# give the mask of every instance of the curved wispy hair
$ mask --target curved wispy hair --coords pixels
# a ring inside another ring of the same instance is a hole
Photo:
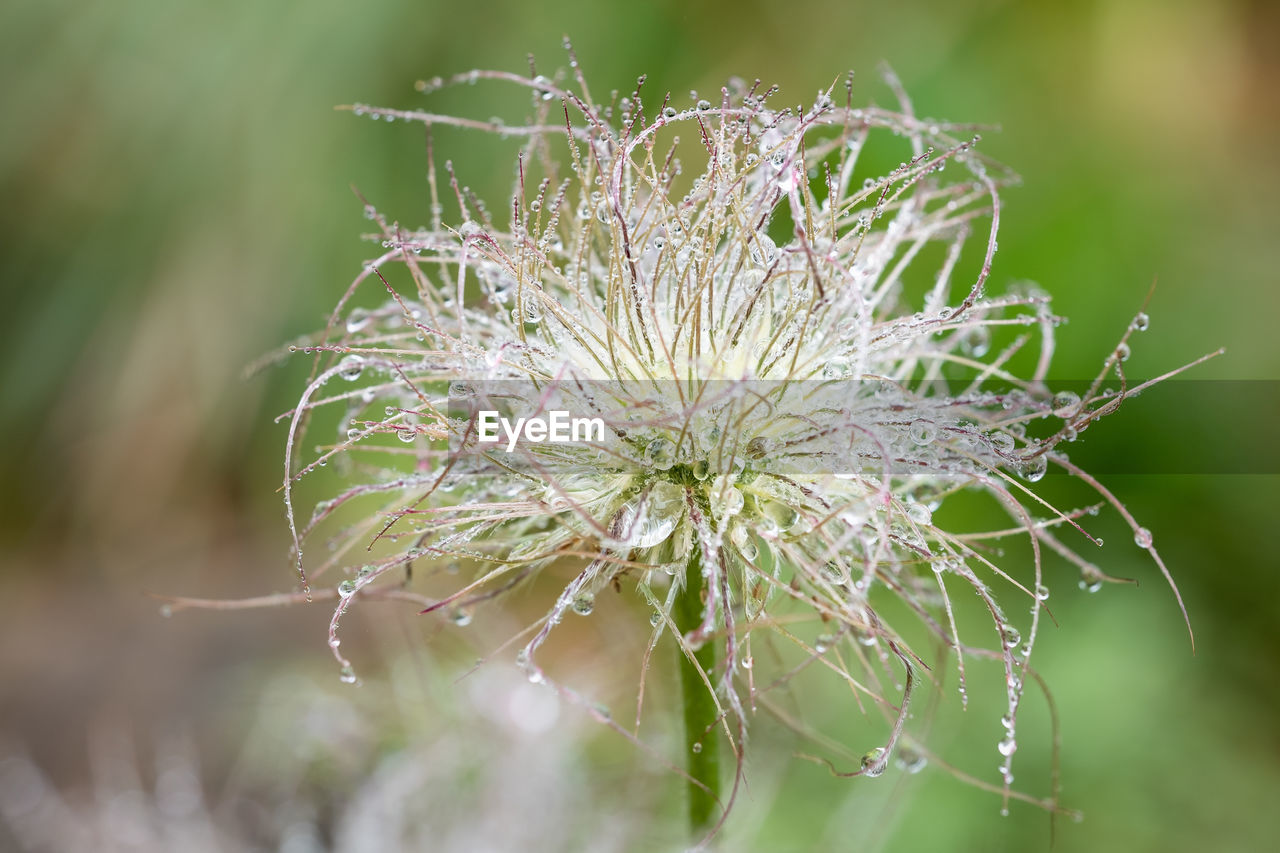
[[[1008,691],[1001,743],[1003,795],[1032,799],[1009,788],[1017,715],[1048,593],[1041,567],[1045,548],[1076,564],[1087,587],[1111,580],[1060,533],[1097,545],[1079,519],[1109,503],[1169,578],[1149,536],[1109,491],[1070,462],[1060,447],[1136,391],[1123,376],[1129,336],[1148,322],[1140,313],[1082,393],[1047,388],[1056,318],[1045,295],[1031,288],[994,297],[986,292],[1001,213],[999,193],[1015,176],[974,150],[977,127],[919,119],[891,75],[898,108],[854,107],[850,83],[823,91],[809,107],[777,108],[774,91],[734,80],[711,100],[649,102],[640,83],[629,96],[597,102],[575,62],[558,80],[484,70],[420,84],[420,90],[493,79],[529,90],[533,113],[523,125],[355,105],[358,115],[477,130],[521,142],[511,203],[492,213],[453,173],[438,176],[428,134],[431,225],[409,230],[365,207],[384,249],[356,278],[323,332],[295,346],[317,356],[311,380],[290,419],[284,493],[302,583],[340,573],[329,641],[348,681],[356,678],[337,640],[340,617],[361,597],[403,597],[467,623],[472,610],[557,563],[578,568],[517,655],[531,677],[576,700],[579,694],[544,677],[537,650],[566,613],[588,614],[600,589],[635,591],[652,609],[650,651],[669,632],[690,660],[704,643],[718,644],[720,665],[702,675],[740,762],[748,718],[773,688],[816,662],[886,718],[890,734],[852,773],[878,776],[899,744],[912,690],[935,673],[905,639],[913,632],[956,654],[962,696],[966,657],[1000,661]],[[601,419],[605,434],[575,443],[479,441],[481,410],[526,417],[558,409]],[[945,500],[959,492],[984,493],[1009,515],[1007,530],[948,531],[931,520]],[[1049,470],[1079,478],[1098,494],[1098,506],[1059,511],[1028,488]],[[331,459],[346,465],[347,487],[317,505],[311,519],[295,516],[295,487]],[[400,584],[407,566],[460,571],[456,592],[439,599],[422,597]],[[961,638],[951,601],[963,589],[977,594],[992,626],[985,636]],[[672,606],[687,582],[703,585],[701,625],[677,631]],[[752,649],[772,644],[783,669],[772,681],[758,675]],[[323,407],[342,412],[337,440],[317,435],[315,413]],[[1021,536],[1027,556],[999,564],[993,541]],[[877,595],[894,602],[901,627],[872,602]],[[587,701],[590,712],[633,738],[633,732]],[[886,169],[864,162],[900,146]],[[1022,378],[1009,369],[1016,360],[1033,365]]]

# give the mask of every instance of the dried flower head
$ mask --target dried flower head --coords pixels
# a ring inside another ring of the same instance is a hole
[[[480,71],[420,84],[422,90],[492,79],[529,89],[533,113],[523,125],[355,105],[358,115],[464,128],[521,141],[511,203],[492,213],[447,167],[444,180],[430,161],[431,226],[407,230],[366,206],[384,250],[357,277],[323,332],[296,347],[317,356],[312,378],[291,417],[284,490],[302,580],[341,573],[329,640],[348,680],[356,678],[337,641],[340,617],[361,597],[415,597],[397,583],[408,565],[460,570],[457,591],[422,603],[464,625],[475,608],[556,563],[577,568],[517,655],[531,678],[577,700],[577,694],[545,677],[537,651],[563,617],[591,612],[596,595],[609,586],[644,598],[652,614],[651,650],[670,633],[715,703],[717,724],[741,761],[747,719],[773,688],[817,661],[887,718],[889,734],[852,775],[879,776],[900,744],[911,694],[928,668],[905,636],[922,630],[955,654],[963,696],[966,657],[998,661],[1007,687],[1005,735],[997,745],[1008,798],[1017,715],[1048,593],[1040,565],[1045,548],[1074,563],[1091,589],[1111,579],[1059,534],[1098,544],[1078,523],[1090,508],[1059,511],[1028,488],[1052,469],[1080,479],[1124,517],[1167,578],[1150,536],[1106,489],[1071,463],[1060,447],[1135,392],[1123,374],[1130,335],[1148,324],[1139,314],[1087,388],[1055,392],[1046,385],[1057,319],[1034,288],[992,297],[986,292],[1000,217],[999,191],[1014,175],[974,150],[976,127],[919,119],[891,76],[899,108],[854,107],[851,82],[821,92],[809,106],[777,107],[775,90],[733,81],[710,99],[645,99],[642,78],[631,95],[599,103],[573,60],[571,74],[557,79]],[[958,492],[987,494],[1012,522],[988,533],[952,531],[933,523],[934,512]],[[293,493],[300,480],[330,460],[341,460],[351,484],[299,521]],[[951,602],[962,589],[977,594],[991,622],[984,636],[960,637]],[[336,441],[306,429],[321,407],[343,412]],[[768,681],[755,674],[753,648],[772,645],[783,669]],[[1018,538],[1026,547],[998,565],[991,540]],[[333,550],[317,561],[303,544],[324,534]],[[602,708],[586,703],[592,714],[625,732]],[[304,436],[322,445],[303,463]],[[680,610],[695,590],[693,622]],[[1021,378],[1010,367],[1020,360],[1033,365]],[[873,600],[893,600],[893,620]]]

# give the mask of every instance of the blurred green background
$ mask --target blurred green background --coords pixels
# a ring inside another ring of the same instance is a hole
[[[139,826],[201,811],[165,806],[167,743],[187,742],[187,779],[210,804],[255,791],[280,804],[269,819],[214,808],[213,824],[294,826],[291,851],[345,845],[332,816],[351,813],[397,755],[430,756],[449,777],[423,824],[520,825],[558,815],[578,830],[564,849],[657,849],[680,838],[670,779],[573,709],[545,711],[556,723],[533,732],[479,719],[469,703],[536,702],[508,684],[452,683],[482,644],[386,608],[346,634],[368,677],[361,691],[340,686],[323,640],[328,608],[161,616],[146,592],[231,597],[290,588],[279,484],[284,429],[271,420],[294,401],[305,367],[295,364],[246,382],[241,369],[262,353],[317,326],[369,254],[353,184],[390,216],[412,225],[428,217],[422,128],[373,122],[331,109],[337,103],[420,106],[414,80],[481,67],[525,71],[529,51],[547,73],[565,64],[560,36],[570,34],[595,92],[629,87],[646,72],[650,91],[713,91],[731,74],[782,84],[784,104],[806,99],[852,67],[857,100],[891,100],[874,69],[884,59],[898,72],[921,115],[1002,125],[981,147],[1022,174],[1025,185],[1008,192],[992,288],[1033,278],[1071,321],[1060,333],[1056,376],[1090,377],[1156,278],[1151,331],[1137,339],[1130,373],[1150,376],[1224,345],[1228,353],[1195,371],[1197,379],[1279,380],[1280,162],[1280,10],[1270,2],[882,3],[495,2],[13,2],[0,10],[0,155],[4,360],[0,365],[0,547],[5,595],[0,631],[0,760],[0,790],[0,848],[32,849],[32,767],[63,793],[67,807],[150,849]],[[1180,584],[1198,637],[1193,657],[1174,602],[1143,554],[1115,527],[1100,562],[1109,573],[1144,581],[1087,597],[1064,568],[1050,578],[1059,629],[1048,629],[1036,657],[1061,706],[1064,801],[1086,819],[1056,824],[1056,850],[1264,850],[1274,843],[1280,779],[1280,565],[1273,542],[1280,492],[1271,444],[1241,445],[1241,435],[1270,437],[1277,395],[1265,381],[1248,386],[1259,405],[1223,415],[1202,407],[1144,419],[1141,399],[1088,434],[1092,453],[1106,461],[1108,436],[1160,431],[1169,471],[1224,445],[1269,473],[1113,476],[1106,480],[1154,535]],[[726,850],[1048,850],[1050,827],[1044,812],[1018,804],[1002,819],[999,799],[931,767],[919,776],[840,781],[807,761],[762,718],[749,781]],[[934,747],[954,763],[994,783],[999,710],[981,699],[965,713],[939,712]],[[441,130],[436,147],[495,208],[509,189],[511,147]],[[519,118],[525,107],[498,86],[438,93],[433,108]],[[1019,787],[1043,794],[1049,771],[1049,730],[1027,723],[1015,766]],[[632,655],[639,635],[602,617],[579,629],[584,645]],[[601,691],[638,670],[579,653]],[[858,751],[861,717],[843,708],[851,749]],[[485,849],[440,830],[441,849]],[[452,763],[431,750],[474,744]],[[135,791],[123,812],[110,791]]]

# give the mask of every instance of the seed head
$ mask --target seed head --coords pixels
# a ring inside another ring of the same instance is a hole
[[[771,689],[755,677],[753,648],[772,643],[791,663],[821,661],[860,689],[879,695],[891,734],[864,755],[855,775],[880,776],[898,745],[923,662],[903,636],[922,627],[956,655],[963,697],[966,657],[995,660],[1004,670],[1008,708],[998,749],[1007,797],[1018,710],[1048,592],[1040,561],[1045,547],[1074,563],[1091,589],[1111,579],[1059,537],[1060,531],[1096,543],[1078,524],[1087,510],[1056,510],[1029,488],[1051,470],[1079,478],[1122,514],[1158,563],[1150,537],[1107,490],[1071,463],[1060,447],[1131,394],[1121,366],[1135,320],[1090,388],[1056,393],[1046,383],[1058,319],[1034,288],[987,295],[1004,188],[1015,176],[976,151],[977,127],[919,119],[891,76],[899,108],[854,107],[851,81],[795,108],[778,107],[774,90],[734,81],[709,98],[647,100],[642,79],[630,96],[594,101],[575,61],[571,80],[478,71],[418,88],[497,79],[530,90],[532,114],[522,125],[358,106],[363,115],[486,132],[519,141],[511,203],[491,212],[446,165],[443,180],[430,153],[431,226],[407,230],[366,206],[384,250],[358,276],[322,333],[302,345],[317,354],[315,372],[292,416],[284,487],[300,573],[303,546],[332,515],[342,519],[332,556],[309,566],[313,578],[360,559],[338,586],[330,643],[348,678],[355,678],[337,642],[338,619],[359,596],[413,596],[388,582],[410,564],[461,568],[456,592],[424,605],[465,625],[473,610],[557,563],[575,572],[517,655],[531,678],[577,700],[577,693],[549,681],[537,661],[538,648],[563,617],[591,614],[596,597],[609,587],[642,597],[651,612],[651,648],[669,631],[687,652],[718,643],[724,665],[704,675],[724,712],[725,732],[741,747],[749,710]],[[934,513],[957,492],[985,493],[1010,516],[1010,529],[968,534],[933,524]],[[294,521],[296,482],[330,459],[343,461],[351,484],[302,525]],[[307,464],[297,464],[308,419],[323,406],[344,411],[339,433]],[[556,411],[599,422],[599,430],[562,443],[510,425],[552,419]],[[702,624],[677,632],[672,614],[689,566],[701,566]],[[992,620],[986,636],[959,637],[952,598],[967,587]],[[998,564],[989,540],[1021,537],[1017,558]],[[874,602],[884,598],[920,624],[903,631]],[[507,422],[499,441],[487,440],[495,417]],[[923,747],[911,745],[909,764],[919,770]],[[595,716],[623,731],[606,712],[585,702]],[[1100,388],[1113,372],[1120,390]]]

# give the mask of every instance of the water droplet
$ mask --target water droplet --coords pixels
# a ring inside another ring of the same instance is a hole
[[[815,651],[819,654],[823,654],[831,648],[835,641],[835,637],[830,634],[820,634],[815,638],[814,645]]]
[[[1135,331],[1144,331],[1148,329],[1150,324],[1150,317],[1144,312],[1139,312],[1132,321],[1131,328]]]
[[[674,118],[677,114],[677,110],[671,106],[666,106],[663,111],[663,116],[668,119]]]
[[[773,240],[766,234],[758,231],[753,241],[749,245],[749,252],[752,259],[758,266],[767,267],[773,263],[777,253],[777,247]]]
[[[1037,600],[1042,601],[1047,600],[1050,594],[1048,587],[1042,584],[1037,584],[1035,590],[1035,596]]]
[[[650,441],[646,447],[644,453],[645,461],[654,468],[658,470],[669,470],[676,462],[676,446],[674,442],[664,436],[660,436]]]
[[[692,752],[696,754],[702,752],[703,746],[701,742],[695,742],[691,748]]]
[[[1116,358],[1121,362],[1125,362],[1130,358],[1131,350],[1127,343],[1120,343],[1116,348],[1114,352]]]
[[[1134,539],[1136,544],[1141,548],[1148,549],[1152,546],[1153,540],[1152,534],[1149,529],[1140,527],[1135,532]]]
[[[340,671],[340,681],[345,684],[354,684],[357,682],[357,678],[353,668],[349,665],[344,665]]]
[[[736,515],[741,512],[745,504],[745,499],[741,491],[732,485],[717,491],[714,496],[718,501],[720,514],[725,517]]]
[[[929,445],[936,438],[936,426],[930,421],[922,419],[916,419],[909,425],[909,436],[912,442],[919,446]]]
[[[362,308],[355,308],[349,313],[346,323],[346,329],[349,334],[353,334],[358,332],[364,328],[369,322],[369,312]]]
[[[1053,397],[1053,412],[1055,416],[1066,419],[1072,418],[1078,413],[1081,400],[1079,395],[1072,391],[1061,391]]]
[[[529,324],[537,324],[541,322],[543,318],[543,313],[542,308],[537,299],[533,297],[526,297],[523,304],[523,322]]]
[[[1081,576],[1079,583],[1080,588],[1090,593],[1097,593],[1103,586],[1102,573],[1095,566],[1089,565],[1082,569]]]
[[[472,614],[469,609],[462,607],[454,607],[450,613],[450,622],[462,628],[472,623]]]
[[[622,507],[614,523],[616,532],[622,542],[634,548],[648,548],[663,542],[672,532],[684,514],[683,489],[671,482],[659,482],[654,485],[643,499],[633,500]]]
[[[1004,624],[1002,631],[1002,637],[1005,644],[1010,647],[1017,646],[1021,639],[1020,631],[1014,626],[1010,624]]]
[[[829,583],[836,584],[841,584],[844,580],[844,574],[838,564],[834,562],[827,562],[820,570],[821,577]]]
[[[991,343],[991,332],[986,326],[976,326],[965,335],[961,342],[961,349],[967,354],[979,358],[983,357],[990,351]]]
[[[1003,432],[997,432],[989,435],[989,440],[993,449],[1002,454],[1008,454],[1014,450],[1016,442],[1013,436]]]
[[[1011,756],[1017,749],[1016,740],[1012,737],[1007,737],[998,742],[998,750],[1001,755],[1007,757]]]
[[[861,758],[862,775],[873,778],[879,776],[884,772],[885,766],[884,757],[885,749],[878,747],[864,754]]]
[[[906,513],[909,519],[917,525],[926,526],[931,524],[932,516],[932,512],[928,506],[922,503],[912,502],[907,505],[906,509]]]
[[[923,755],[908,747],[900,747],[897,751],[895,758],[895,763],[908,774],[916,774],[923,770],[927,764],[927,758]]]
[[[339,364],[338,376],[347,381],[353,381],[359,378],[364,368],[365,357],[356,354],[349,354]]]
[[[822,369],[822,374],[825,379],[838,379],[845,378],[849,372],[849,361],[842,357],[837,356],[827,360]]]
[[[338,586],[337,590],[340,596],[345,597],[343,598],[349,597],[355,593],[357,589],[356,581],[348,579],[341,582]]]
[[[1047,472],[1048,462],[1046,455],[1041,453],[1023,460],[1020,473],[1029,482],[1037,482],[1043,478]]]
[[[757,460],[764,458],[770,450],[773,444],[772,440],[764,436],[755,436],[747,442],[744,450],[744,454],[748,459]]]
[[[589,593],[582,593],[574,598],[572,604],[572,609],[576,614],[585,616],[591,614],[594,608],[594,596]]]
[[[789,530],[795,525],[798,519],[798,513],[793,507],[779,501],[767,500],[762,503],[760,508],[764,517],[775,524],[779,530]]]

